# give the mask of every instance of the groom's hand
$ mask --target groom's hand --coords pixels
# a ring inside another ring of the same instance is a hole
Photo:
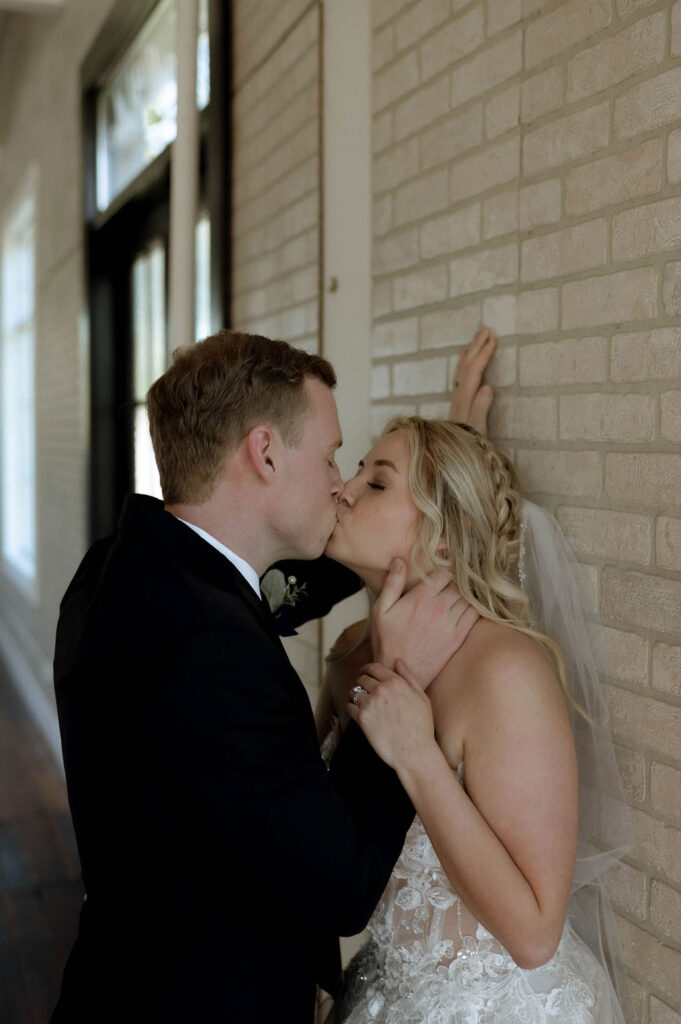
[[[479,614],[463,599],[448,573],[440,569],[435,570],[403,595],[407,572],[406,562],[396,557],[392,564],[383,588],[373,607],[371,619],[371,636],[374,660],[393,670],[398,659],[405,662],[417,683],[425,690],[440,672],[463,643]]]

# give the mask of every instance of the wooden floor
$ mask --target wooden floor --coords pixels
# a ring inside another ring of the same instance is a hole
[[[63,777],[0,663],[0,1024],[47,1024],[58,995],[63,966],[76,933],[82,893],[78,861],[69,814]]]

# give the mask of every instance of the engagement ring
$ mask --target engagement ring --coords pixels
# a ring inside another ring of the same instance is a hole
[[[358,699],[360,694],[368,694],[368,691],[363,687],[357,684],[351,691],[351,695],[350,699],[355,705],[359,706],[359,701]]]

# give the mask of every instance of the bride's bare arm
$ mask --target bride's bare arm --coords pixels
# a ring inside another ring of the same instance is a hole
[[[508,645],[509,630],[497,626],[495,631],[482,630],[468,658],[468,678],[439,678],[432,693],[439,744],[434,740],[431,702],[418,688],[375,664],[360,681],[371,693],[360,699],[361,709],[349,708],[381,756],[395,768],[422,820],[450,882],[469,910],[502,943],[521,968],[533,968],[547,961],[554,954],[563,928],[576,852],[577,818],[577,771],[572,736],[562,695],[544,653],[524,636]],[[459,785],[441,747],[464,758],[466,791]],[[501,641],[492,634],[502,628]]]

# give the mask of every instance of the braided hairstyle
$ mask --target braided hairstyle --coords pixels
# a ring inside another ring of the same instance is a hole
[[[411,417],[397,417],[388,424],[384,432],[402,431],[407,441],[410,455],[409,485],[412,498],[421,513],[419,534],[411,553],[413,564],[419,566],[440,566],[449,571],[461,595],[485,618],[507,625],[535,639],[550,655],[569,703],[573,704],[567,690],[563,658],[557,645],[549,637],[531,628],[528,598],[513,579],[512,571],[519,558],[522,500],[516,470],[509,458],[473,428],[465,424]]]

